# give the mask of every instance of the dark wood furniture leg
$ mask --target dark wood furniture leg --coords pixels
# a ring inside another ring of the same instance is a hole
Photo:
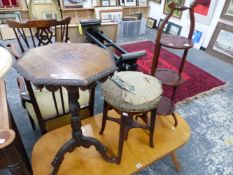
[[[109,104],[108,106],[107,102],[104,101],[103,115],[101,129],[99,133],[101,135],[102,135],[105,129],[107,117],[108,112],[109,108]]]
[[[24,162],[21,158],[21,157],[14,144],[11,144],[13,145],[9,145],[4,151],[4,154],[7,159],[6,161],[8,162],[8,166],[9,170],[12,175],[31,175],[32,173],[28,171],[27,167],[25,166]]]
[[[123,112],[121,116],[120,123],[120,129],[119,138],[118,153],[117,160],[117,164],[120,164],[121,161],[123,148],[125,136],[126,132],[125,134],[126,128],[128,126],[126,126],[128,118],[129,117],[128,114]]]
[[[23,167],[25,167],[28,169],[24,171],[27,171],[29,175],[30,174],[34,174],[33,173],[30,161],[27,155],[27,153],[24,146],[23,142],[18,129],[16,125],[15,121],[11,113],[11,111],[9,111],[10,115],[11,119],[12,117],[11,123],[12,121],[12,126],[15,132],[16,136],[15,142],[14,142],[16,150],[20,153],[19,154],[23,161]],[[24,175],[26,175],[27,173],[24,173]]]
[[[106,146],[105,146],[100,142],[96,139],[91,137],[87,137],[82,134],[81,125],[81,117],[79,116],[80,106],[79,101],[78,103],[79,95],[79,88],[75,87],[69,88],[71,87],[67,88],[69,99],[69,103],[70,111],[72,115],[71,121],[72,133],[72,139],[63,145],[59,151],[57,153],[52,163],[53,169],[52,175],[56,175],[62,162],[64,158],[64,154],[67,152],[72,152],[76,147],[80,147],[82,146],[86,148],[88,148],[93,145],[96,149],[107,162],[114,163],[116,162],[116,159],[108,155],[108,150]]]
[[[151,147],[154,148],[154,141],[153,140],[154,136],[154,132],[156,117],[156,113],[157,109],[153,109],[151,112],[151,117],[149,129],[150,134],[149,135],[149,142]]]
[[[92,89],[91,87],[89,100],[90,102],[89,108],[90,114],[90,116],[93,116],[94,114],[94,105],[95,97],[95,93],[96,83],[93,87]]]
[[[127,140],[130,129],[135,128],[140,128],[149,130],[149,143],[150,147],[154,148],[154,144],[153,140],[155,123],[156,117],[157,109],[154,109],[150,111],[151,113],[151,117],[150,122],[148,125],[148,120],[144,118],[146,117],[147,119],[147,112],[145,112],[139,115],[137,112],[126,112],[118,111],[121,115],[120,119],[116,118],[110,117],[106,114],[108,113],[109,106],[106,101],[105,103],[104,101],[104,106],[102,122],[101,130],[100,130],[99,134],[103,134],[104,128],[105,130],[106,121],[108,120],[113,121],[119,124],[120,126],[119,136],[118,149],[118,153],[116,163],[119,164],[120,164],[122,156],[124,141]],[[135,119],[139,117],[142,118],[145,123],[146,121],[146,125],[143,125],[135,121],[134,116],[136,115]]]

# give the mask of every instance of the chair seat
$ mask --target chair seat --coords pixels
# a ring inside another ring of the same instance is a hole
[[[106,102],[115,108],[121,110],[128,112],[141,112],[150,110],[156,108],[160,99],[162,95],[162,86],[160,81],[154,77],[142,73],[140,72],[127,71],[123,72],[119,72],[102,84],[103,95]]]
[[[54,117],[55,116],[57,116],[57,114],[53,98],[52,93],[45,89],[41,90],[43,91],[37,90],[35,90],[34,93],[42,115],[43,119],[47,120]],[[89,92],[88,90],[84,91],[80,90],[80,96],[79,100],[80,106],[85,106],[89,104]],[[28,112],[37,125],[37,118],[35,112],[31,103],[27,102],[26,103],[25,105]],[[57,91],[55,93],[59,115],[63,115],[64,114],[63,111],[60,93],[61,92]],[[65,111],[66,115],[69,111],[68,98],[68,94],[65,88],[62,88],[63,94],[64,103]],[[65,116],[66,120],[70,118],[70,115],[67,115]],[[59,120],[58,123],[60,122]]]

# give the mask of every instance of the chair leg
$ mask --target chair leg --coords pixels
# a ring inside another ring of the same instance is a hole
[[[176,152],[174,151],[170,153],[171,158],[177,172],[180,172],[181,170],[181,166],[179,161],[176,155]]]
[[[150,131],[149,137],[149,141],[150,147],[154,148],[154,140],[153,142],[154,136],[154,130],[155,126],[156,116],[157,109],[153,109],[151,112],[151,118],[149,128],[149,133]]]
[[[104,106],[103,113],[102,122],[101,129],[99,133],[101,135],[102,135],[105,129],[107,117],[109,106],[107,103],[107,102],[104,101]]]
[[[176,116],[175,113],[172,113],[173,118],[175,122],[174,124],[175,128],[178,124],[178,121]]]
[[[27,113],[29,117],[30,122],[33,130],[36,130],[35,123],[30,114],[28,113]]]
[[[119,164],[120,164],[121,161],[123,148],[125,136],[125,131],[127,123],[128,115],[128,114],[123,112],[122,116],[121,114],[120,127],[119,139],[118,148],[118,153],[116,163]]]

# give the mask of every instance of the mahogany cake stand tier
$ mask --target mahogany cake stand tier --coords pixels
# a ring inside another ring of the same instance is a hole
[[[193,47],[193,42],[187,38],[177,35],[165,34],[164,33],[161,37],[160,44],[165,47],[169,48],[178,49],[189,49]]]

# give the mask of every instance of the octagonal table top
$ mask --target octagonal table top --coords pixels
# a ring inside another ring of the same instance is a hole
[[[56,43],[44,46],[30,49],[23,56],[14,67],[16,68],[18,72],[31,82],[36,85],[56,85],[79,86],[87,86],[92,83],[111,74],[116,70],[116,66],[111,54],[107,51],[95,45],[87,43]]]

